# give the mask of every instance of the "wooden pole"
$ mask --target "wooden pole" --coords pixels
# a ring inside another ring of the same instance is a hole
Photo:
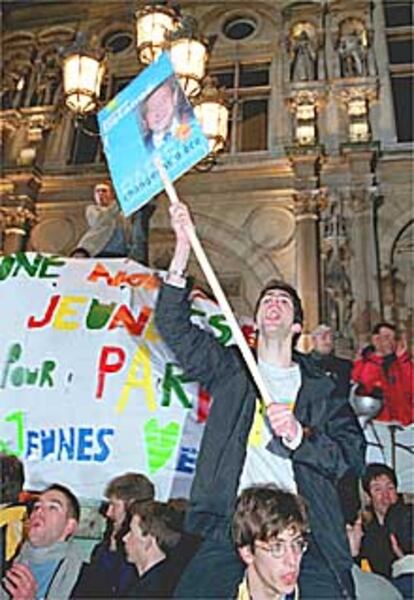
[[[234,338],[247,365],[264,403],[267,406],[273,402],[267,389],[255,359],[240,328],[229,303],[213,270],[201,244],[198,238],[194,227],[190,227],[187,231],[190,243],[193,250],[210,286],[232,332]],[[167,194],[172,204],[180,202],[178,196],[161,160],[157,156],[154,160]]]

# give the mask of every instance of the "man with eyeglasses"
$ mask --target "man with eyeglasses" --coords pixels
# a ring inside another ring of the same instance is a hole
[[[265,598],[275,600],[297,600],[299,596],[298,581],[302,557],[307,549],[307,542],[306,538],[308,526],[304,502],[299,496],[279,489],[271,485],[266,486],[254,486],[244,490],[238,500],[232,526],[233,538],[239,554],[246,566],[246,572],[238,591],[237,600],[250,600],[258,598]]]
[[[199,382],[213,398],[198,457],[190,498],[191,504],[186,519],[187,531],[203,536],[204,540],[184,573],[175,593],[177,598],[233,598],[245,570],[228,535],[237,497],[245,488],[264,483],[272,483],[293,493],[298,493],[308,502],[311,533],[309,549],[304,558],[301,574],[301,599],[355,598],[351,556],[337,490],[337,482],[348,472],[360,475],[364,467],[365,443],[362,431],[347,399],[335,396],[333,382],[316,367],[312,359],[294,349],[301,332],[304,315],[300,299],[295,289],[284,281],[273,280],[261,290],[254,314],[257,331],[257,361],[273,402],[265,407],[236,347],[224,347],[213,335],[192,324],[190,295],[185,274],[191,248],[188,233],[193,225],[188,209],[183,203],[175,203],[170,208],[171,221],[176,237],[175,252],[157,301],[155,320],[159,332],[188,377]]]

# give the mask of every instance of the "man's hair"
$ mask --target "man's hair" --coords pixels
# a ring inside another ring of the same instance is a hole
[[[387,476],[392,482],[397,489],[398,486],[397,477],[395,472],[392,468],[385,464],[381,463],[371,463],[366,466],[364,474],[362,477],[362,486],[364,491],[370,496],[370,492],[369,490],[371,481],[381,476]]]
[[[388,322],[381,322],[376,324],[372,330],[372,335],[378,335],[380,332],[381,328],[387,328],[397,333],[397,331],[396,327],[392,324]]]
[[[63,485],[55,483],[46,488],[41,494],[50,491],[57,491],[63,494],[67,500],[67,504],[68,514],[70,518],[74,518],[79,524],[81,511],[79,501],[75,495],[70,489]]]
[[[109,191],[114,191],[113,185],[111,180],[109,179],[104,179],[104,180],[97,182],[94,186],[94,190],[99,186],[104,186],[109,188],[111,190]]]
[[[23,464],[16,456],[0,453],[0,503],[10,503],[18,501],[19,494],[22,490],[24,483],[24,469]]]
[[[261,291],[257,300],[254,312],[254,318],[256,318],[260,303],[262,299],[268,291],[273,290],[278,290],[285,291],[291,298],[293,303],[294,313],[294,323],[302,324],[304,319],[302,304],[296,290],[290,285],[282,280],[274,279],[269,281],[266,285]]]
[[[400,548],[405,555],[414,553],[414,540],[413,517],[413,513],[412,506],[407,504],[398,503],[390,506],[387,512],[384,523],[388,532],[395,535]]]
[[[128,472],[111,480],[107,486],[104,493],[105,497],[110,498],[111,496],[115,496],[119,499],[123,500],[127,505],[134,501],[146,501],[153,500],[155,495],[155,489],[153,484],[145,475],[133,472]]]
[[[301,533],[306,533],[308,529],[308,523],[304,501],[301,497],[270,484],[265,486],[253,486],[245,489],[238,499],[232,525],[233,539],[237,547],[249,546],[254,552],[254,544],[256,540],[268,541],[290,527]]]
[[[332,332],[332,327],[326,324],[322,323],[320,325],[319,323],[311,333],[311,336],[314,337],[325,333],[329,331]]]
[[[140,516],[140,521],[139,525],[143,536],[150,535],[156,539],[157,544],[162,551],[166,553],[176,546],[179,542],[181,538],[181,534],[174,528],[174,519],[172,513],[173,509],[165,503],[154,501],[147,502],[134,502],[128,509],[131,519],[135,516]]]

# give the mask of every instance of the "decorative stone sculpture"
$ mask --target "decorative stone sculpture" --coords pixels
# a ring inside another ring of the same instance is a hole
[[[363,42],[362,32],[358,32],[356,29],[342,35],[339,42],[338,51],[340,59],[342,77],[350,77],[367,76],[367,50]]]
[[[302,30],[298,37],[294,37],[292,43],[292,50],[291,73],[290,75],[291,81],[309,81],[315,79],[315,70],[316,54],[313,49],[311,40],[308,34],[305,30]]]

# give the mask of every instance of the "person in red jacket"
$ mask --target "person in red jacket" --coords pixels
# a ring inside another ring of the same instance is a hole
[[[360,391],[365,395],[381,395],[384,401],[383,409],[375,419],[386,422],[397,422],[403,425],[408,425],[414,422],[413,413],[413,380],[414,366],[406,347],[405,339],[397,340],[396,329],[391,323],[381,322],[374,327],[372,334],[372,345],[363,350],[360,357],[354,363],[352,374],[352,380],[360,384],[364,390]]]

